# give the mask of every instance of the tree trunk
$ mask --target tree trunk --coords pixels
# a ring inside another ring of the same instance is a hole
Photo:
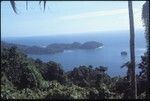
[[[129,18],[130,32],[130,54],[131,68],[131,86],[132,92],[131,90],[132,94],[132,98],[135,99],[137,99],[137,86],[136,81],[135,66],[135,51],[134,47],[135,49],[134,42],[134,36],[135,38],[134,33],[134,25],[133,12],[132,5],[132,1],[128,1],[128,6],[129,14]]]

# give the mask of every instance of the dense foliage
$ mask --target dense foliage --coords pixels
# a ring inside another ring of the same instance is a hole
[[[142,13],[142,18],[144,23],[145,29],[145,36],[147,43],[148,48],[149,46],[149,41],[150,37],[149,28],[149,1],[146,1],[143,6]]]
[[[129,90],[130,90],[129,82],[127,78],[125,77],[111,77],[106,73],[107,69],[106,67],[101,67],[103,66],[98,67],[88,66],[80,66],[73,69],[72,71],[64,72],[61,65],[55,62],[51,61],[50,61],[46,63],[38,59],[36,60],[31,59],[33,58],[29,58],[24,54],[17,50],[17,48],[13,46],[13,47],[8,48],[8,47],[1,46],[1,98],[6,99],[113,99],[130,98]],[[139,98],[143,98],[145,94],[144,93],[145,89],[141,85],[145,84],[144,82],[140,82],[143,80],[142,73],[140,76],[139,74],[139,79],[140,83],[138,85],[139,89],[138,92]]]
[[[140,74],[144,74],[144,76],[146,80],[143,81],[146,81],[146,88],[149,88],[150,83],[149,79],[150,75],[149,77],[150,73],[149,74],[150,69],[150,63],[149,59],[150,57],[150,53],[149,48],[150,50],[149,45],[150,44],[149,41],[150,37],[149,28],[149,1],[146,1],[143,6],[142,11],[142,18],[144,23],[145,29],[145,36],[147,44],[147,50],[146,54],[142,57],[142,63],[140,65],[141,70],[142,68],[142,73]],[[146,98],[150,99],[150,89],[146,89]]]

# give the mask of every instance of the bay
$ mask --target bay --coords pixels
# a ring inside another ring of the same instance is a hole
[[[50,54],[38,55],[28,54],[28,56],[33,58],[36,59],[38,58],[46,62],[50,61],[54,61],[61,64],[63,69],[66,71],[72,70],[75,67],[77,67],[81,65],[87,65],[85,66],[91,65],[96,67],[100,66],[104,66],[108,68],[108,69],[107,73],[111,76],[124,76],[126,73],[126,68],[120,68],[125,62],[129,61],[130,52],[129,51],[129,32],[127,31],[115,31],[117,32],[93,33],[86,33],[79,35],[73,34],[69,35],[57,36],[48,36],[34,37],[14,38],[7,38],[3,39],[8,42],[32,46],[34,45],[44,47],[52,43],[69,43],[78,42],[82,43],[88,41],[97,41],[102,43],[105,45],[101,48],[100,48],[89,50],[65,50],[64,52],[55,54]],[[146,50],[146,45],[144,35],[144,31],[139,30],[141,31],[135,31],[136,36],[135,37],[135,43],[136,63],[136,67],[138,67],[139,62],[140,64],[141,55],[143,55]],[[121,56],[120,52],[125,51],[128,53],[127,56]],[[136,72],[138,73],[140,69],[136,68]]]

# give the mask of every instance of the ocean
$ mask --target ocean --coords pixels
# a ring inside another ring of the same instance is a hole
[[[82,35],[77,34],[54,36],[49,36],[29,37],[9,37],[3,38],[1,39],[7,42],[20,44],[25,45],[33,46],[33,45],[42,47],[46,47],[48,45],[52,43],[69,43],[78,42],[82,43],[88,41],[97,41],[102,43],[105,45],[101,48],[100,48],[89,50],[65,50],[64,52],[55,54],[50,54],[38,55],[28,54],[28,57],[31,57],[35,59],[39,58],[40,59],[46,62],[51,61],[51,60],[61,64],[63,69],[66,71],[72,70],[75,67],[77,67],[81,65],[87,65],[85,66],[91,65],[95,67],[102,66],[104,66],[108,68],[107,73],[111,76],[122,76],[126,75],[127,69],[125,68],[121,68],[122,65],[126,62],[130,60],[129,45],[129,32],[127,31],[113,31],[115,32],[93,33],[86,33],[80,34]],[[135,48],[136,66],[136,70],[137,74],[139,72],[138,65],[140,62],[141,58],[140,58],[146,51],[146,42],[144,36],[144,31],[135,31]],[[121,56],[121,54],[119,54],[123,51],[127,51],[127,56]]]

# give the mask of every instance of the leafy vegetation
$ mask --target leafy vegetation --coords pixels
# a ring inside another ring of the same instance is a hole
[[[24,54],[19,51],[18,51],[16,47],[7,47],[1,46],[1,98],[6,99],[117,99],[130,98],[130,94],[129,92],[130,88],[128,79],[125,77],[111,77],[106,73],[107,69],[107,68],[102,66],[98,67],[88,66],[80,66],[73,69],[72,71],[64,72],[61,65],[55,62],[51,61],[50,61],[46,63],[38,59],[36,60],[29,58]],[[139,98],[144,98],[145,96],[145,88],[142,87],[143,83],[144,85],[146,83],[141,80],[144,80],[142,76],[140,74],[139,76],[138,93]]]

